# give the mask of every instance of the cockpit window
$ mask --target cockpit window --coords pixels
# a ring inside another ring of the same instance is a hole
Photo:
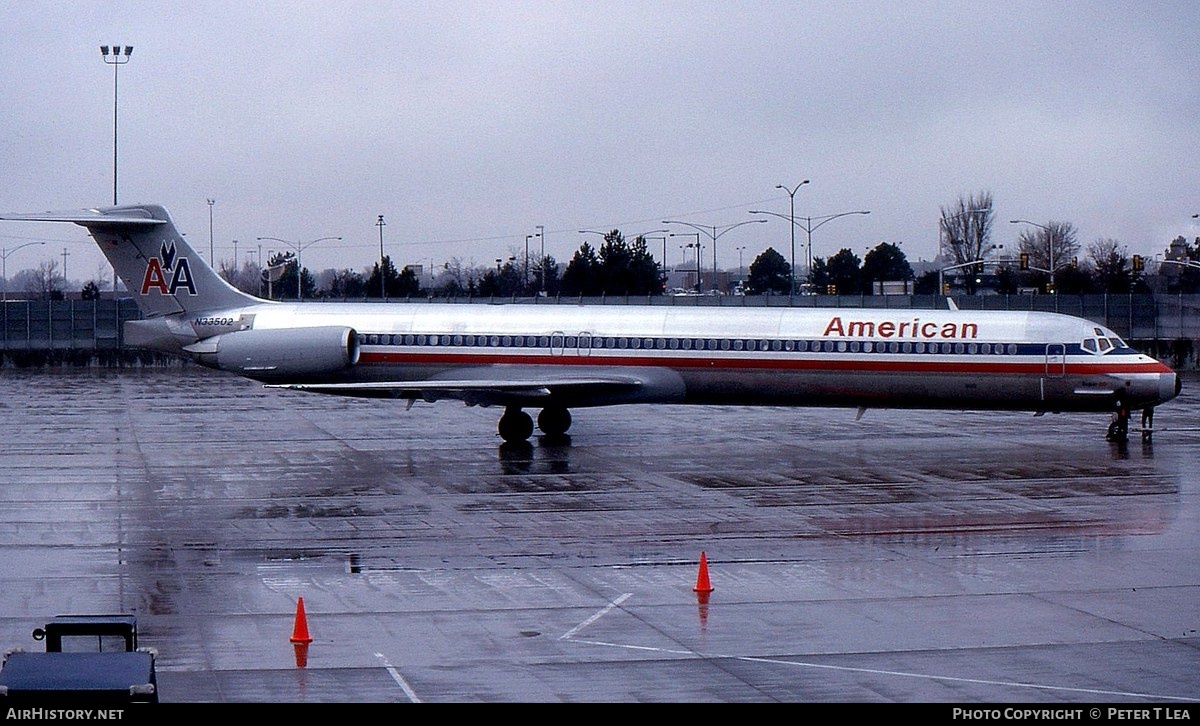
[[[1085,339],[1082,344],[1083,349],[1094,354],[1102,355],[1116,349],[1125,349],[1129,347],[1122,339],[1104,328],[1096,327],[1092,329],[1096,338]]]

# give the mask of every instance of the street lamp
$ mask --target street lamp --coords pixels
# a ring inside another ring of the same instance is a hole
[[[383,234],[383,227],[386,226],[383,215],[378,215],[376,225],[379,229],[380,247],[381,251],[380,264],[380,282],[381,300],[386,299],[385,272],[385,262]]]
[[[115,45],[111,46],[103,45],[99,49],[104,63],[114,66],[114,99],[113,122],[113,205],[117,205],[117,147],[118,71],[119,67],[129,62],[133,47]]]
[[[790,218],[778,213],[760,210],[751,210],[749,214],[765,214],[785,219],[789,219],[794,227],[798,226],[807,232],[807,269],[806,276],[811,275],[812,265],[811,236],[814,231],[829,222],[842,217],[854,215],[865,215],[870,214],[869,210],[843,212],[834,214],[816,217],[805,217],[795,218],[793,214]],[[793,269],[793,280],[794,278],[794,267]]]
[[[699,241],[700,233],[671,233],[670,237],[679,236],[687,236],[694,237],[696,241],[692,243],[688,243],[679,247],[684,250],[692,248],[696,248],[696,270],[697,274],[696,289],[697,294],[702,293],[701,270],[701,255],[702,247]],[[686,251],[684,254],[686,263]]]
[[[303,251],[309,247],[319,242],[329,240],[342,240],[342,237],[323,237],[305,243],[299,244],[281,238],[264,236],[262,237],[257,237],[257,241],[270,240],[275,241],[287,245],[296,251],[297,257],[297,281],[298,301],[302,301],[303,284],[301,256]],[[381,267],[381,277],[382,275],[382,265]]]
[[[3,301],[7,302],[7,289],[9,285],[9,280],[7,276],[7,260],[9,256],[19,250],[29,246],[38,245],[43,245],[46,243],[40,241],[36,242],[30,242],[19,245],[11,250],[7,249],[0,249],[0,257],[3,261],[2,270],[2,275],[4,280]]]
[[[668,268],[667,263],[667,238],[664,234],[663,236],[647,236],[643,237],[648,241],[653,240],[661,241],[663,246],[661,279],[664,284],[664,290],[667,279],[667,272]],[[666,230],[661,230],[662,232],[666,232]]]
[[[636,239],[639,237],[645,237],[646,235],[660,233],[666,233],[669,231],[665,229],[658,229],[639,233],[634,235],[631,237],[626,236],[625,239]],[[578,231],[581,234],[597,234],[606,237],[612,232],[604,232],[597,230],[582,229]]]
[[[118,172],[118,72],[120,66],[129,62],[133,47],[113,45],[110,52],[110,46],[100,45],[100,52],[105,63],[114,67],[113,139],[113,206],[118,204],[117,186]],[[116,298],[118,283],[118,275],[114,264],[113,269],[113,297]]]
[[[713,289],[717,291],[718,278],[717,239],[733,229],[747,224],[768,222],[764,219],[756,219],[736,223],[720,227],[699,225],[688,222],[672,220],[664,220],[662,224],[682,224],[698,230],[709,236],[712,242],[713,260]]]
[[[206,200],[209,207],[210,225],[210,264],[215,269],[217,266],[214,255],[213,218],[213,207],[215,203],[214,199],[210,198]]]
[[[1056,291],[1055,276],[1056,271],[1053,246],[1054,238],[1053,230],[1048,226],[1039,224],[1028,220],[1014,219],[1009,222],[1014,224],[1021,223],[1032,225],[1045,231],[1047,235],[1047,240],[1049,268],[1047,271],[1050,276],[1050,285],[1052,293]]]
[[[796,291],[795,278],[795,225],[794,198],[800,186],[807,185],[810,181],[806,179],[802,181],[794,187],[790,188],[783,185],[777,185],[776,189],[782,189],[788,192],[790,199],[791,239],[791,257],[790,261],[791,265],[790,272],[791,279],[789,295],[794,295]]]
[[[534,235],[526,235],[525,243],[523,284],[524,286],[523,293],[528,293],[529,281],[529,241]]]

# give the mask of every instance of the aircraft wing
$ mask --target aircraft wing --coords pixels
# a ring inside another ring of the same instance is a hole
[[[557,376],[553,377],[524,379],[488,378],[455,380],[441,379],[414,381],[385,381],[330,383],[269,384],[265,387],[356,397],[405,399],[432,402],[442,399],[462,400],[471,405],[536,405],[556,399],[566,399],[575,402],[593,399],[607,399],[635,394],[645,384],[640,378],[629,376]]]

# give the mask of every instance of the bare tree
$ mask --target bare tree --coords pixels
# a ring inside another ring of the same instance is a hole
[[[239,269],[235,260],[219,260],[218,274],[237,289],[252,295],[260,295],[261,271],[257,263],[246,260]]]
[[[467,266],[466,262],[460,257],[456,256],[444,263],[442,270],[436,277],[435,287],[452,296],[465,294],[472,286],[471,281],[477,278],[478,274]]]
[[[990,243],[994,224],[993,197],[991,192],[985,191],[958,200],[954,205],[941,208],[940,230],[942,234],[940,253],[944,259],[952,260],[954,264],[962,264],[983,259],[991,248]]]
[[[1018,235],[1018,248],[1020,253],[1028,256],[1028,266],[1032,269],[1055,272],[1072,264],[1079,254],[1080,248],[1075,227],[1069,222],[1050,221],[1045,226],[1037,226],[1032,229],[1026,228]]]
[[[1133,278],[1127,247],[1110,238],[1101,238],[1087,246],[1088,264],[1095,272],[1096,281],[1104,292],[1113,293],[1126,293],[1131,291]]]
[[[983,191],[976,195],[961,198],[952,206],[942,207],[939,225],[941,236],[939,252],[943,260],[950,260],[953,266],[958,266],[965,282],[968,293],[974,294],[976,275],[981,269],[963,267],[969,263],[984,260],[992,250],[991,240],[994,217],[992,192]]]
[[[51,259],[40,263],[37,269],[31,271],[26,283],[26,291],[40,299],[46,300],[62,298],[65,280],[57,271],[58,264],[55,260]]]

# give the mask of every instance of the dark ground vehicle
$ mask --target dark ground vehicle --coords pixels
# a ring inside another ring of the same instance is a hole
[[[45,641],[45,652],[33,652],[17,649],[6,652],[0,671],[0,704],[83,704],[110,705],[133,703],[158,703],[155,665],[156,653],[151,649],[138,647],[136,618],[132,615],[114,615],[59,615],[33,632],[33,639]]]

